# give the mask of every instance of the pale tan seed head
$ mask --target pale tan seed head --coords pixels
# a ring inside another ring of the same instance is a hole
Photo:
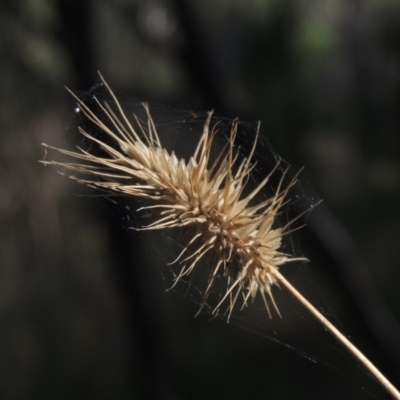
[[[214,312],[227,300],[228,318],[240,296],[244,306],[260,292],[269,313],[268,297],[279,314],[270,289],[276,284],[282,285],[317,318],[320,323],[337,338],[344,347],[349,350],[394,398],[400,400],[400,393],[376,367],[306,299],[291,285],[279,271],[280,266],[287,262],[302,259],[281,252],[282,238],[293,221],[281,227],[276,222],[277,215],[287,200],[288,191],[296,183],[297,175],[285,187],[282,180],[270,198],[256,205],[252,205],[258,192],[268,184],[273,171],[249,194],[243,194],[253,166],[252,160],[258,137],[247,159],[241,159],[234,146],[238,123],[232,124],[228,145],[216,160],[211,160],[210,153],[217,126],[211,126],[211,112],[205,122],[203,132],[193,156],[186,162],[164,149],[158,135],[147,105],[143,105],[147,115],[147,124],[144,128],[136,118],[136,131],[125,114],[114,94],[103,79],[105,86],[114,100],[117,113],[112,112],[111,107],[96,100],[100,109],[100,114],[96,114],[77,97],[78,102],[85,117],[100,128],[114,144],[109,145],[80,129],[81,134],[100,146],[108,156],[102,157],[83,150],[73,152],[57,148],[52,148],[79,161],[73,162],[42,161],[42,162],[87,175],[88,179],[70,177],[95,188],[149,200],[148,209],[153,209],[158,217],[156,221],[142,229],[182,228],[186,230],[187,244],[174,262],[182,265],[175,279],[175,284],[184,276],[193,274],[194,269],[210,265],[209,282],[204,295],[205,302],[217,276],[225,277],[227,284],[221,300],[215,307]]]
[[[303,260],[281,252],[282,237],[288,230],[290,223],[285,226],[277,226],[276,217],[287,200],[288,191],[296,183],[297,175],[284,188],[283,178],[271,197],[254,206],[255,197],[269,182],[274,170],[248,194],[243,194],[254,164],[252,160],[257,143],[258,133],[249,156],[242,160],[234,145],[238,126],[237,120],[232,123],[229,140],[219,157],[211,161],[211,150],[218,126],[211,126],[211,111],[205,121],[202,134],[195,151],[188,161],[181,159],[163,147],[147,105],[143,104],[147,116],[146,127],[137,120],[130,121],[107,83],[102,81],[115,102],[116,112],[95,98],[101,114],[95,113],[82,101],[74,95],[84,116],[101,129],[114,144],[107,144],[79,128],[82,135],[99,145],[106,155],[98,156],[81,149],[75,152],[44,145],[79,161],[73,162],[42,161],[70,171],[78,172],[80,177],[70,177],[95,188],[148,200],[150,204],[142,209],[151,209],[158,217],[154,222],[140,229],[153,230],[172,228],[185,228],[187,244],[174,262],[182,265],[175,279],[175,285],[182,277],[192,274],[195,268],[210,266],[209,282],[204,295],[205,302],[217,276],[225,277],[227,285],[219,303],[215,305],[214,312],[218,310],[223,303],[227,302],[228,319],[239,297],[243,306],[260,292],[269,313],[268,297],[278,312],[270,288],[277,283],[276,273],[281,265],[289,261]]]

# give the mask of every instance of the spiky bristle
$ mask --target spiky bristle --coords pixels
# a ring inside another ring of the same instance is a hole
[[[218,310],[223,303],[227,302],[228,318],[240,296],[244,306],[260,292],[269,313],[268,297],[279,314],[270,288],[277,283],[276,272],[283,263],[304,259],[280,252],[282,238],[290,224],[276,227],[276,217],[287,200],[287,193],[297,180],[297,175],[284,187],[282,178],[272,197],[256,205],[252,205],[256,196],[269,182],[278,165],[261,183],[248,194],[243,194],[254,164],[252,161],[258,138],[258,131],[250,155],[241,161],[234,145],[238,126],[237,120],[232,123],[229,140],[224,150],[216,160],[211,160],[211,150],[218,125],[211,126],[212,112],[208,113],[198,145],[192,157],[187,161],[178,158],[163,147],[147,105],[143,104],[147,117],[147,126],[143,127],[136,118],[136,130],[127,117],[113,92],[102,78],[116,106],[116,113],[107,105],[94,98],[99,108],[101,116],[96,114],[82,101],[74,95],[84,116],[102,130],[116,146],[109,145],[80,128],[81,134],[97,144],[106,153],[104,158],[81,149],[77,152],[46,146],[80,161],[76,163],[70,162],[42,161],[46,163],[92,177],[86,179],[70,176],[84,184],[107,191],[150,200],[151,204],[141,209],[152,209],[159,218],[141,230],[154,230],[170,228],[182,228],[186,229],[187,244],[174,262],[182,265],[175,279],[174,285],[183,277],[191,274],[200,265],[210,264],[209,280],[203,297],[206,301],[217,275],[225,277],[228,286],[213,311]]]

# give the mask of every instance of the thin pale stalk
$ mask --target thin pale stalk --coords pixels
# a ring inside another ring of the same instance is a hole
[[[394,386],[379,370],[355,345],[351,342],[319,311],[300,293],[292,286],[280,272],[276,270],[274,274],[280,285],[284,286],[292,294],[328,331],[372,374],[372,375],[387,392],[395,399],[400,400],[400,393]]]

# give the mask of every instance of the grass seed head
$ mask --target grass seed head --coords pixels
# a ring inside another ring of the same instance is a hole
[[[84,150],[72,151],[56,148],[52,148],[77,160],[73,162],[42,161],[89,177],[85,178],[70,177],[90,186],[110,192],[149,200],[150,204],[142,209],[152,209],[158,217],[152,224],[140,228],[144,230],[154,229],[181,228],[186,230],[187,244],[174,262],[181,265],[180,271],[175,278],[175,284],[201,266],[210,264],[209,281],[203,296],[205,302],[217,277],[224,277],[227,283],[226,288],[214,310],[215,313],[227,301],[228,320],[239,296],[244,306],[259,293],[269,311],[269,300],[278,312],[271,290],[273,285],[280,284],[290,291],[345,348],[350,351],[390,394],[396,399],[400,399],[400,393],[376,367],[362,353],[280,274],[279,269],[283,263],[300,259],[281,251],[283,236],[294,221],[282,226],[276,223],[277,216],[288,200],[288,192],[297,180],[297,175],[285,186],[282,178],[271,197],[254,205],[256,195],[268,184],[274,171],[264,178],[258,186],[246,194],[246,185],[254,165],[252,161],[258,137],[258,133],[249,157],[242,159],[234,146],[238,125],[237,121],[233,121],[226,147],[215,160],[211,160],[211,149],[218,125],[211,125],[212,112],[208,114],[201,137],[194,153],[187,162],[164,149],[158,135],[147,105],[143,105],[147,115],[147,123],[144,127],[137,117],[135,126],[130,122],[113,92],[103,79],[104,84],[114,101],[116,111],[107,103],[103,104],[94,98],[101,110],[95,113],[77,97],[80,112],[106,134],[107,143],[91,135],[80,127],[80,132],[103,149],[104,157]]]
[[[80,174],[70,177],[89,186],[111,192],[148,200],[150,204],[142,209],[150,209],[158,216],[154,222],[140,229],[145,230],[155,230],[171,228],[185,228],[187,241],[185,247],[173,263],[181,265],[173,285],[202,265],[210,265],[208,284],[204,293],[204,303],[217,277],[225,277],[227,289],[214,309],[215,313],[223,303],[227,303],[228,319],[239,297],[243,307],[260,292],[269,313],[269,301],[279,313],[270,288],[277,283],[276,272],[282,264],[299,259],[281,251],[282,237],[288,230],[290,223],[285,226],[277,226],[276,218],[287,200],[288,191],[296,183],[297,175],[284,187],[282,178],[272,197],[254,205],[253,200],[262,189],[269,184],[272,175],[278,166],[248,194],[245,189],[254,165],[252,161],[258,138],[258,132],[248,158],[242,159],[234,146],[239,121],[232,122],[228,141],[224,149],[216,159],[212,160],[211,151],[218,125],[211,125],[212,113],[209,113],[195,151],[188,161],[181,159],[163,147],[147,105],[143,104],[147,118],[145,127],[136,117],[134,121],[129,120],[113,92],[104,80],[103,81],[115,104],[113,108],[95,98],[99,111],[95,112],[74,95],[84,116],[104,132],[112,140],[102,141],[79,127],[80,133],[103,149],[104,156],[99,156],[84,150],[72,151],[46,146],[73,158],[79,162],[65,162],[47,161],[43,162]]]

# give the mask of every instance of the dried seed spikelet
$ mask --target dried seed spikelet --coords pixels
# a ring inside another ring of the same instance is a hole
[[[193,156],[186,162],[164,149],[158,135],[147,105],[143,104],[147,117],[146,128],[136,119],[137,131],[128,119],[113,92],[103,79],[105,86],[115,102],[116,113],[107,105],[94,98],[107,122],[105,122],[76,96],[81,112],[115,142],[115,148],[79,128],[82,135],[94,142],[107,154],[103,158],[81,149],[77,152],[46,146],[80,161],[65,163],[53,161],[43,162],[92,177],[87,179],[72,177],[82,183],[111,192],[151,200],[151,205],[141,209],[152,209],[159,218],[142,230],[153,230],[184,227],[187,232],[187,245],[174,262],[182,264],[180,271],[175,278],[175,284],[183,277],[191,274],[195,268],[206,261],[211,265],[208,285],[204,293],[204,302],[217,276],[224,276],[228,287],[215,307],[214,312],[226,301],[229,316],[239,296],[244,306],[260,292],[269,313],[268,297],[279,314],[272,295],[271,287],[278,283],[275,273],[283,263],[302,259],[280,252],[282,237],[288,230],[289,225],[276,227],[276,217],[286,200],[289,189],[296,183],[297,174],[285,188],[282,179],[273,196],[255,206],[249,204],[267,184],[276,168],[249,194],[243,194],[253,166],[252,161],[258,137],[258,132],[249,156],[241,161],[234,145],[238,123],[233,121],[228,142],[218,159],[211,161],[210,154],[217,127],[211,125],[211,111],[205,122],[202,134]]]

